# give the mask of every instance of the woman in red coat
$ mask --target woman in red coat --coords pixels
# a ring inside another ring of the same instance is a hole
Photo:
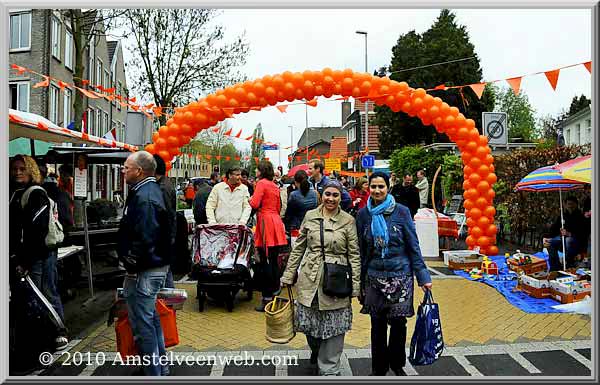
[[[359,178],[354,187],[350,192],[350,194],[352,201],[352,207],[356,209],[356,212],[366,206],[370,195],[368,183],[367,179],[364,177]]]
[[[285,228],[280,216],[281,200],[279,187],[273,182],[274,176],[274,170],[272,164],[268,161],[260,161],[257,167],[256,174],[258,181],[250,202],[252,208],[258,210],[255,238],[255,242],[260,258],[259,268],[260,272],[260,281],[262,285],[262,303],[255,310],[264,311],[265,305],[273,299],[274,293],[280,289],[280,275],[278,263],[278,258],[280,251],[280,247],[287,244],[287,238],[285,232]]]

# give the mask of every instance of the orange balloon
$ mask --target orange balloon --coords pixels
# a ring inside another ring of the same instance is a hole
[[[494,256],[499,254],[499,250],[497,246],[496,246],[493,245],[488,247],[488,255],[492,255]]]
[[[327,67],[322,70],[323,75],[327,76],[331,76],[333,74],[333,70],[331,68]]]
[[[294,93],[296,88],[292,82],[286,82],[283,87],[283,90],[286,95],[289,95]]]
[[[426,95],[426,91],[422,88],[419,88],[414,91],[414,93],[415,97],[422,98]]]
[[[351,96],[349,95],[345,95],[342,88],[341,84],[335,83],[333,89],[333,93],[338,95]]]
[[[300,87],[304,84],[305,80],[302,74],[300,73],[294,73],[292,77],[292,82],[296,87]]]
[[[486,181],[491,185],[495,184],[497,181],[497,177],[495,173],[489,173],[486,178]]]
[[[467,226],[470,228],[476,226],[476,222],[477,223],[473,218],[468,217],[466,221]]]
[[[483,213],[486,217],[491,218],[493,218],[494,217],[496,213],[496,209],[492,206],[487,206],[489,207],[486,207]]]
[[[172,158],[169,153],[170,152],[166,150],[162,150],[158,152],[158,154],[166,163],[166,161],[170,161]]]
[[[477,169],[481,166],[482,162],[479,158],[475,157],[473,157],[470,159],[469,166],[476,170]]]
[[[481,236],[476,240],[476,244],[482,247],[484,247],[486,248],[491,245],[491,240],[489,237],[485,236]]]
[[[321,96],[319,95],[324,95],[324,90],[322,86],[321,85],[317,85],[316,87],[315,85],[315,95]]]
[[[294,95],[295,96],[289,96],[285,99],[290,102],[291,102],[295,100],[309,99],[313,99],[305,96],[305,94],[302,89],[299,88],[295,90]]]
[[[164,126],[160,128],[158,132],[160,137],[165,138],[166,138],[171,135],[172,129],[173,127],[178,129],[178,125],[174,123],[172,123],[172,124],[168,126]]]
[[[454,116],[450,115],[447,115],[444,119],[444,123],[447,128],[448,128],[456,124],[456,120]],[[460,134],[460,130],[459,128],[459,132]],[[466,139],[465,137],[464,139]]]
[[[333,79],[337,82],[341,82],[344,77],[344,75],[343,71],[338,70],[334,70],[332,75]]]
[[[468,136],[469,131],[468,130],[466,127],[460,127],[457,132],[457,135],[458,139],[466,139]],[[454,119],[452,116],[452,120],[454,120]]]
[[[266,88],[264,84],[260,81],[256,81],[251,87],[252,90],[254,94],[258,97],[263,96],[265,92]]]
[[[455,117],[455,118],[459,115],[460,111],[457,107],[453,106],[451,107],[450,108],[450,112],[451,116]]]
[[[477,208],[474,208],[470,210],[470,217],[476,220],[480,218],[482,216],[482,212],[481,210]]]
[[[206,114],[201,112],[197,112],[194,116],[193,122],[197,125],[204,128],[208,121],[208,118]]]
[[[347,92],[351,90],[354,86],[354,83],[352,78],[347,78],[344,78],[342,82],[342,90]]]
[[[494,190],[492,189],[491,189],[487,191],[487,197],[491,202],[495,198],[495,194],[496,195]]]
[[[475,155],[481,159],[484,159],[489,152],[489,148],[487,147],[481,146],[478,142],[478,146],[475,152]]]
[[[482,181],[477,184],[477,189],[481,194],[485,194],[491,188],[488,182],[486,181]]]
[[[167,143],[169,147],[177,147],[180,145],[179,140],[179,138],[175,136],[169,136],[167,139]]]
[[[489,218],[486,216],[481,216],[481,217],[477,219],[477,225],[483,229],[486,229],[490,224],[491,223]]]
[[[469,235],[466,239],[465,241],[468,246],[471,247],[475,246],[476,242],[476,240],[473,236]]]
[[[433,123],[438,130],[440,131],[444,128],[442,128],[443,124],[443,120],[442,118],[438,116],[433,121]]]
[[[468,178],[469,181],[472,185],[477,186],[482,180],[481,176],[480,175],[476,173],[472,173]]]
[[[159,131],[155,131],[157,132],[153,132],[152,137],[152,141],[155,142],[156,142],[156,141],[159,137]]]
[[[490,224],[485,230],[485,235],[489,236],[491,237],[496,235],[497,231],[497,226],[494,224]]]
[[[478,144],[474,141],[469,141],[465,147],[465,150],[469,152],[474,153],[477,149],[478,151]]]
[[[485,235],[484,234],[483,230],[479,227],[471,227],[473,228],[469,228],[470,234],[472,237],[476,239],[483,235]]]
[[[488,154],[483,161],[487,164],[490,165],[493,163],[494,159],[492,155],[490,154]]]
[[[156,148],[154,144],[149,144],[145,146],[145,151],[146,151],[152,154],[155,154],[156,150]]]
[[[366,96],[369,92],[372,86],[371,82],[367,81],[364,81],[360,86],[360,91],[362,94]]]
[[[412,108],[416,109],[420,109],[422,108],[424,103],[422,99],[418,97],[417,97],[413,99],[412,104]]]
[[[351,92],[352,97],[356,98],[361,96],[363,95],[360,88],[358,87],[354,87]]]
[[[488,206],[488,202],[486,198],[482,197],[480,197],[475,201],[475,205],[479,208],[483,210]]]
[[[465,179],[463,182],[463,190],[467,190],[471,188],[473,188],[473,186],[468,179]]]
[[[228,99],[227,98],[225,95],[218,95],[216,99],[216,106],[222,107],[227,106]]]
[[[347,68],[343,70],[343,73],[344,77],[351,78],[353,77],[354,73],[353,69]]]
[[[475,199],[479,196],[479,192],[476,189],[472,188],[465,191],[464,196],[467,199]]]
[[[274,77],[272,81],[272,87],[275,89],[281,89],[285,83],[285,81],[283,77],[278,75]]]
[[[165,138],[161,137],[160,137],[155,141],[156,148],[160,150],[166,149],[168,145],[167,146],[167,141]]]
[[[191,135],[193,129],[191,128],[193,127],[188,124],[182,124],[179,131],[179,134],[182,134]]]
[[[490,172],[489,173],[489,168],[486,164],[482,165],[477,169],[477,173],[483,178],[487,177]]]
[[[468,164],[473,155],[470,153],[463,151],[461,152],[461,156],[463,163],[464,164]]]
[[[473,200],[472,199],[468,199],[464,201],[463,205],[466,210],[469,210],[475,207],[475,204]]]

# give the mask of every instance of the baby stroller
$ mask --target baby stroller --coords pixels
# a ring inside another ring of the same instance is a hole
[[[247,292],[246,300],[252,300],[250,259],[253,248],[253,239],[251,230],[244,225],[230,224],[217,224],[215,225],[197,225],[193,240],[192,269],[191,278],[197,280],[197,291],[200,313],[204,310],[205,303],[208,296],[212,298],[224,301],[229,312],[233,310],[234,299],[239,290],[242,289]]]

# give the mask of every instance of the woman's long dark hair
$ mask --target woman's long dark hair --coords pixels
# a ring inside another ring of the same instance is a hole
[[[260,172],[261,175],[260,178],[269,179],[267,180],[273,181],[274,177],[274,171],[271,161],[262,160],[258,163],[257,168]]]
[[[307,195],[310,189],[310,184],[308,181],[308,177],[307,173],[303,170],[299,170],[295,173],[294,177],[294,181],[300,184],[300,190],[303,196]]]

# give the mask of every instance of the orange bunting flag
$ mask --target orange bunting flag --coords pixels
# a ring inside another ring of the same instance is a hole
[[[133,110],[137,112],[138,111],[140,107],[137,105],[130,105]]]
[[[82,85],[86,86],[84,85],[89,85],[90,81],[88,80],[82,80]]]
[[[257,162],[259,162],[259,157],[254,157],[254,160]]]
[[[47,124],[41,121],[37,123],[37,127],[42,130],[47,131],[48,131],[48,127]]]
[[[63,82],[63,81],[60,80],[59,79],[57,83],[60,89],[60,90],[64,90],[65,87],[69,85],[68,84]]]
[[[435,87],[434,86],[434,90],[445,90],[446,88],[445,84],[440,84],[442,85],[439,85]]]
[[[344,97],[340,97],[333,100],[339,101],[340,100],[348,101],[349,99],[349,97],[347,96],[342,96]]]
[[[133,97],[127,100],[131,101],[129,102],[135,103],[137,99],[135,98],[137,97]]]
[[[220,129],[219,127],[215,127],[212,131],[215,133],[217,133],[221,130]]]
[[[261,109],[261,107],[256,106],[254,107],[250,107],[250,110],[256,111],[260,111]]]
[[[244,158],[245,160],[249,160],[251,158],[249,156],[245,156]]]
[[[264,140],[259,138],[257,138],[256,140],[255,138],[255,143],[259,144],[264,142]]]
[[[78,90],[84,95],[89,98],[93,99],[97,99],[99,97],[97,96],[91,92],[87,90],[78,87],[74,87]],[[122,104],[123,106],[123,103]]]
[[[44,87],[48,87],[50,84],[49,77],[44,75],[43,76],[45,80],[37,83],[31,87],[35,88]]]
[[[241,135],[243,130],[241,128],[240,130],[235,136],[235,138],[240,138]]]
[[[210,160],[212,157],[212,155],[205,155],[205,158]]]
[[[104,92],[105,90],[103,86],[101,85],[96,85],[95,88],[99,89],[99,90]]]
[[[152,109],[154,107],[154,103],[151,103],[145,106],[144,107],[145,110]]]
[[[192,157],[192,154],[190,153],[187,154],[189,159],[190,158]]]
[[[269,157],[265,157],[264,160],[269,161],[270,161],[270,158]]]
[[[220,160],[222,156],[221,155],[217,155],[214,157],[218,160]]]
[[[486,84],[487,83],[478,83],[476,84],[471,84],[469,85],[471,88],[475,93],[480,100]]]
[[[247,140],[248,141],[253,139],[253,136],[252,135],[248,137],[243,140]]]
[[[310,106],[315,107],[317,106],[317,98],[313,98],[312,100],[306,102],[306,104]]]
[[[225,158],[228,162],[229,160],[230,162],[231,158],[230,156],[226,156]]]
[[[105,89],[104,91],[111,94],[115,92],[115,88],[113,87],[111,88]]]
[[[277,105],[276,107],[281,113],[285,113],[287,109],[288,105]]]
[[[235,160],[239,160],[238,161],[242,158],[239,156],[235,156]]]
[[[513,78],[507,79],[506,80],[513,90],[514,94],[517,95],[519,94],[522,77],[517,77]]]
[[[159,116],[162,115],[162,107],[160,106],[155,106],[157,107],[153,107],[152,110],[153,111],[155,115]]]
[[[19,75],[22,75],[25,71],[26,73],[27,69],[23,67],[19,66],[15,64],[12,64],[11,67],[12,68],[16,70]]]
[[[544,73],[551,85],[554,91],[555,90],[556,90],[557,83],[560,71],[560,69],[558,69],[554,70],[545,72]]]
[[[228,130],[222,135],[229,136],[230,136],[232,132],[232,128]]]
[[[592,73],[592,66],[591,68],[592,63],[590,60],[589,62],[583,63],[583,64],[590,74]]]

